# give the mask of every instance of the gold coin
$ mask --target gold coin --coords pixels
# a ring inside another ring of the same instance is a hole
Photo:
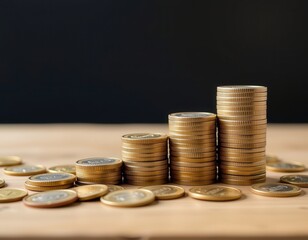
[[[122,152],[131,153],[146,154],[163,153],[167,151],[167,144],[166,146],[157,148],[140,148],[142,147],[136,148],[130,148],[122,147]]]
[[[219,159],[220,161],[229,162],[229,161],[234,162],[257,162],[261,161],[265,159],[265,157],[249,157],[251,158],[245,157],[234,157],[219,155]]]
[[[265,163],[264,165],[256,166],[238,166],[226,165],[222,163],[219,166],[220,169],[232,170],[239,171],[258,171],[263,170],[264,172],[266,168],[265,167]]]
[[[143,187],[140,189],[146,189],[152,191],[155,195],[156,199],[162,200],[166,200],[179,198],[183,196],[185,194],[185,190],[181,187],[172,185],[156,185],[152,186]]]
[[[134,166],[138,166],[136,167],[140,166],[149,167],[161,166],[165,166],[169,163],[168,162],[167,160],[162,160],[158,161],[149,161],[143,162],[139,161],[135,162],[137,161],[124,161],[124,166],[129,166],[127,167],[132,166],[132,167]]]
[[[166,160],[167,154],[167,149],[163,152],[146,153],[139,153],[131,152],[127,152],[122,150],[122,156],[129,158],[165,158]]]
[[[145,189],[124,189],[126,190],[121,190],[109,193],[101,198],[101,202],[102,202],[107,205],[119,207],[135,207],[147,205],[151,203],[155,200],[155,196],[153,192]]]
[[[220,164],[222,164],[226,166],[244,167],[249,167],[260,166],[264,166],[264,168],[266,163],[265,160],[261,160],[263,161],[251,162],[233,162],[225,161],[221,161]]]
[[[94,199],[103,196],[108,193],[108,187],[107,185],[99,184],[96,184],[92,185],[86,185],[73,188],[73,190],[77,192],[78,197],[80,201],[85,201]]]
[[[0,178],[0,188],[5,186],[5,180]]]
[[[210,186],[194,187],[190,189],[189,188],[188,195],[193,198],[201,200],[214,201],[226,201],[235,200],[241,198],[242,194],[240,190],[236,188],[230,187],[220,186],[216,186],[212,185],[214,186]]]
[[[168,178],[167,174],[162,174],[160,175],[156,175],[142,176],[126,175],[125,174],[125,179],[129,180],[138,181],[153,181],[157,180],[166,179]]]
[[[140,157],[122,156],[122,160],[125,161],[139,161],[143,162],[150,161],[159,161],[167,159],[167,155],[163,155],[165,156],[151,157]]]
[[[256,148],[246,149],[239,149],[223,147],[220,147],[219,150],[221,152],[223,152],[237,154],[250,154],[262,152],[265,153],[265,147]]]
[[[262,97],[266,97],[267,95],[267,91],[263,92],[229,92],[221,91],[217,91],[217,95],[219,96],[234,97],[240,97],[249,96]]]
[[[276,172],[298,172],[305,171],[305,165],[301,163],[297,163],[279,162],[270,162],[266,164],[267,171],[268,170]]]
[[[107,185],[108,187],[108,191],[111,192],[117,191],[120,190],[124,190],[125,188],[121,186],[113,185]]]
[[[209,185],[215,183],[215,179],[211,180],[188,180],[176,179],[172,179],[172,182],[176,184],[184,185],[189,186],[194,186]]]
[[[71,188],[73,185],[73,183],[61,185],[51,186],[37,186],[32,184],[28,181],[25,182],[25,187],[27,190],[40,192],[45,191],[56,190],[60,189],[64,189]]]
[[[122,136],[122,142],[130,143],[134,142],[139,143],[157,143],[166,142],[168,138],[166,134],[156,133],[134,133],[130,134],[127,134]]]
[[[168,168],[165,168],[167,169],[156,171],[147,172],[139,171],[126,171],[123,173],[127,175],[140,176],[148,176],[150,172],[151,175],[155,175],[166,174],[168,173]]]
[[[251,191],[256,194],[264,196],[275,197],[290,197],[299,195],[301,192],[301,188],[298,187],[293,185],[281,183],[263,183],[259,184],[255,184],[251,186]]]
[[[130,143],[122,142],[122,148],[135,149],[148,149],[163,148],[167,148],[167,141],[163,141],[165,142],[157,143],[137,143],[133,142],[135,143]]]
[[[254,184],[258,183],[262,183],[266,181],[266,178],[265,177],[260,179],[244,180],[238,180],[224,179],[220,179],[221,184],[222,183],[236,185],[248,186]]]
[[[76,170],[78,169],[89,168],[97,170],[104,169],[110,169],[117,168],[122,166],[122,160],[118,159],[119,158],[107,157],[92,157],[94,158],[89,158],[78,160],[76,163]]]
[[[79,180],[74,183],[78,186],[87,185],[99,184],[112,185],[118,185],[122,183],[122,179],[118,179],[120,180],[106,180],[100,181],[102,180],[96,181],[79,181]]]
[[[251,85],[226,85],[222,86],[218,86],[217,88],[217,92],[238,93],[262,93],[267,92],[267,87],[263,86]]]
[[[28,181],[30,185],[31,184],[37,186],[53,186],[70,184],[74,183],[75,179],[76,181],[76,176],[72,174],[68,173],[60,172],[62,173],[50,173],[40,174],[29,177]]]
[[[280,182],[287,183],[301,187],[307,188],[308,186],[308,175],[285,175],[280,178]]]
[[[212,172],[212,171],[216,171],[216,166],[204,167],[185,167],[172,165],[171,168],[171,170],[174,170],[186,172],[205,172],[209,171]]]
[[[5,174],[15,176],[26,176],[33,175],[46,172],[46,168],[40,165],[19,165],[17,166],[7,167],[3,170]]]
[[[78,181],[85,182],[94,182],[99,183],[97,182],[104,183],[110,181],[120,181],[122,178],[122,176],[110,177],[104,177],[106,178],[101,177],[97,177],[97,178],[91,176],[89,177],[77,177]]]
[[[146,181],[146,180],[141,181],[139,180],[129,180],[127,179],[125,180],[127,184],[138,186],[144,186],[155,185],[159,185],[167,183],[168,181],[167,179],[151,180]]]
[[[244,176],[237,175],[225,174],[221,174],[219,175],[221,179],[232,180],[244,181],[247,180],[262,179],[266,177],[266,174],[264,173],[260,174]]]
[[[172,160],[171,165],[172,165],[176,167],[176,166],[181,167],[212,167],[216,166],[216,162],[215,161],[211,162],[196,162],[198,163],[190,162],[173,161]]]
[[[1,189],[0,190],[0,203],[2,203],[13,202],[18,201],[24,198],[28,193],[28,192],[22,189],[12,188],[3,188]]]
[[[187,122],[196,121],[212,121],[216,119],[216,114],[211,113],[207,112],[179,112],[177,113],[173,113],[168,115],[168,119],[172,121],[189,121]]]
[[[206,158],[211,157],[215,155],[214,152],[215,151],[210,152],[200,153],[195,153],[191,152],[193,153],[185,152],[179,152],[171,151],[170,154],[170,156],[175,157],[192,158]]]
[[[228,169],[220,168],[220,173],[223,174],[228,174],[240,176],[252,175],[265,174],[266,171],[265,168],[260,170],[238,170]]]
[[[22,163],[22,159],[20,157],[16,156],[1,156],[0,159],[0,167],[11,166],[18,165]]]
[[[44,208],[49,208],[58,207],[71,204],[77,200],[78,200],[78,197],[76,192],[72,190],[51,190],[53,191],[49,191],[38,193],[33,194],[28,196],[23,199],[24,204],[31,207]]]
[[[149,167],[139,166],[125,166],[124,169],[126,171],[144,171],[146,172],[159,171],[163,170],[168,169],[168,166],[166,165],[162,166]]]
[[[208,157],[200,158],[190,158],[178,156],[177,157],[175,156],[170,156],[170,163],[179,162],[196,163],[211,162],[216,161],[216,154]]]
[[[55,173],[62,172],[74,174],[76,173],[76,169],[75,165],[71,165],[69,164],[67,165],[59,165],[51,167],[50,167],[46,170],[51,173]]]

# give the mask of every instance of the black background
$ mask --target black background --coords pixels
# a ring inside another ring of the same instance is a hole
[[[216,86],[226,84],[252,84],[265,85],[269,87],[268,114],[269,122],[308,122],[308,111],[306,107],[308,102],[308,14],[307,1],[270,1],[247,1],[191,1],[170,0],[156,1],[130,1],[110,0],[106,1],[76,0],[58,0],[16,1],[0,1],[0,122],[103,122],[107,123],[130,122],[167,122],[167,113],[179,111],[206,111],[215,112],[215,102]]]

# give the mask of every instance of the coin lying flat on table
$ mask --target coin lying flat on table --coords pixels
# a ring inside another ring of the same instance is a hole
[[[0,188],[5,186],[5,180],[0,178]]]
[[[26,196],[27,196],[28,192],[22,189],[12,188],[2,188],[4,189],[0,189],[0,203],[2,203],[13,202],[18,201],[22,199]]]
[[[208,186],[194,187],[190,189],[189,188],[188,194],[193,198],[201,200],[214,201],[226,201],[235,200],[241,198],[242,194],[240,190],[236,188],[231,187],[219,186],[215,186],[211,185],[213,186]]]
[[[108,193],[108,187],[107,185],[99,184],[96,184],[92,185],[86,185],[73,188],[77,193],[78,197],[80,201],[85,201],[94,199],[103,196],[107,193]]]
[[[74,185],[70,184],[59,185],[49,186],[41,186],[33,185],[31,182],[27,181],[26,181],[24,185],[27,190],[40,192],[53,190],[64,189],[70,188]]]
[[[15,176],[28,176],[37,174],[46,172],[46,168],[40,165],[19,165],[17,166],[7,167],[3,170],[5,174]]]
[[[141,189],[146,189],[152,191],[155,195],[156,199],[162,200],[166,200],[179,198],[183,196],[185,194],[185,190],[181,187],[176,186],[172,185],[155,185],[153,186],[141,187]]]
[[[68,205],[78,200],[78,197],[76,192],[72,190],[52,190],[54,191],[49,191],[40,193],[36,193],[28,196],[23,199],[24,204],[31,207],[44,208],[60,207],[61,206]]]
[[[305,171],[305,165],[301,163],[276,162],[268,162],[266,166],[267,170],[273,171],[276,172],[298,172]]]
[[[1,156],[0,159],[0,167],[8,166],[12,166],[21,164],[22,163],[22,159],[20,157],[16,156]]]
[[[287,183],[301,187],[307,188],[308,186],[308,175],[285,175],[280,178],[280,181],[284,183]]]
[[[293,185],[282,183],[258,183],[260,184],[255,184],[251,186],[251,191],[256,194],[264,196],[275,197],[290,197],[299,195],[301,192],[301,188],[298,187]]]
[[[48,172],[53,173],[64,172],[74,174],[76,173],[76,169],[75,165],[67,164],[69,165],[59,165],[51,167],[48,168]]]
[[[113,192],[110,193],[105,196],[101,197],[100,201],[107,205],[119,207],[135,207],[147,205],[151,203],[155,200],[155,196],[153,192],[145,189],[124,189],[126,190],[121,190]]]

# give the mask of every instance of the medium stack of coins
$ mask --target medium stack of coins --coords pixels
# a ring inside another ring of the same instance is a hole
[[[44,174],[40,174],[29,177],[29,178],[25,183],[25,188],[32,191],[45,191],[61,189],[69,188],[73,186],[76,179],[76,176],[72,174],[68,173],[46,173]]]
[[[219,173],[220,179],[223,183],[239,185],[250,185],[255,183],[264,182],[266,178],[266,162],[265,155],[266,137],[267,119],[266,115],[267,93],[267,88],[262,86],[222,86],[217,88],[217,105],[218,127],[218,143],[219,165]]]
[[[169,114],[169,132],[170,154],[171,180],[175,183],[185,185],[199,185],[212,184],[216,179],[217,170],[216,167],[216,115],[211,113],[203,112],[185,112],[181,113],[177,113]]]
[[[79,160],[76,163],[76,175],[78,180],[77,185],[87,184],[120,184],[122,181],[122,160],[116,158],[108,157],[109,158],[103,157],[96,157],[92,158],[88,158]]]
[[[129,134],[122,136],[122,159],[124,163],[124,176],[126,183],[133,185],[143,185],[141,186],[163,184],[167,182],[169,177],[168,160],[167,153],[168,155],[168,145],[167,143],[168,139],[167,135],[158,133],[135,133],[133,134]]]

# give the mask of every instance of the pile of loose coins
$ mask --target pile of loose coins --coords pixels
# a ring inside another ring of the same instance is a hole
[[[86,184],[101,184],[99,183],[108,184],[122,184],[122,160],[117,158],[109,157],[110,158],[102,157],[92,157],[94,158],[89,158],[78,160],[76,163],[76,174],[79,185]]]
[[[174,183],[186,185],[202,185],[214,183],[216,179],[216,115],[211,113],[203,112],[184,112],[182,113],[177,113],[169,114],[169,133],[170,155],[170,164],[171,178]]]
[[[221,182],[229,184],[242,185],[249,185],[266,181],[266,167],[265,154],[266,138],[267,118],[266,114],[267,92],[267,88],[262,86],[222,86],[217,88],[217,106],[218,128],[218,142],[219,166],[219,177]]]
[[[125,182],[132,185],[154,185],[167,183],[169,179],[168,156],[168,139],[167,135],[158,133],[135,133],[133,134],[129,134],[122,136],[122,159],[124,164],[124,168],[123,170],[124,174]]]

